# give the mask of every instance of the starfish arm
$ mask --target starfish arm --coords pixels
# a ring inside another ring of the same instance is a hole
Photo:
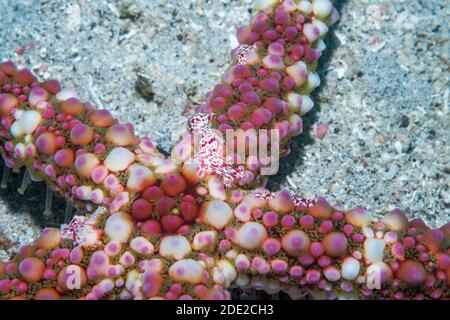
[[[261,189],[249,192],[235,190],[227,200],[219,205],[216,200],[205,203],[200,210],[200,221],[222,228],[217,249],[233,266],[237,273],[235,283],[242,287],[250,287],[276,294],[280,289],[296,299],[310,293],[317,299],[448,299],[450,280],[450,222],[438,229],[428,228],[421,219],[409,221],[399,209],[393,210],[380,219],[374,218],[361,207],[346,212],[339,206],[333,207],[323,198],[312,201],[303,200],[297,195],[292,195],[287,189],[268,197],[260,197],[266,190]],[[230,207],[234,215],[228,215]]]
[[[229,134],[231,130],[239,142],[238,149],[246,150],[245,140],[250,138],[256,140],[261,144],[277,148],[279,156],[284,156],[290,153],[289,143],[292,138],[302,133],[302,117],[312,109],[314,104],[310,96],[311,92],[320,85],[320,79],[316,71],[319,59],[325,47],[324,40],[329,28],[338,18],[337,12],[330,1],[302,2],[290,0],[278,1],[256,1],[256,12],[249,24],[238,29],[236,35],[240,45],[231,52],[232,60],[231,66],[225,73],[222,82],[217,84],[212,91],[207,94],[205,104],[197,107],[194,124],[188,124],[189,128],[209,125],[207,130],[218,137],[227,136],[224,150],[230,152],[232,160],[246,166],[242,176],[234,179],[240,186],[250,189],[262,185],[264,178],[260,173],[260,168],[279,160],[275,154],[269,154],[263,159],[259,158],[255,163],[252,153],[241,155],[235,149],[235,141]],[[215,114],[210,126],[205,117],[210,114]],[[188,144],[193,141],[181,140],[179,144]],[[184,146],[186,150],[192,147]]]
[[[409,222],[400,210],[394,210],[379,221],[360,208],[348,211],[333,207],[321,198],[307,206],[296,200],[287,190],[270,197],[260,198],[261,190],[253,192],[236,189],[227,201],[209,200],[202,204],[195,224],[175,234],[162,233],[157,221],[136,222],[129,214],[122,213],[98,215],[89,225],[97,235],[96,243],[75,243],[62,232],[47,227],[33,245],[23,247],[14,261],[0,265],[0,293],[3,298],[15,298],[22,297],[40,299],[44,297],[96,299],[106,298],[125,299],[149,299],[154,298],[177,299],[230,299],[228,289],[235,286],[263,290],[269,293],[284,291],[294,299],[310,294],[317,299],[449,299],[450,259],[449,255],[450,223],[438,229],[429,229],[420,218]],[[75,231],[85,233],[84,227]],[[74,280],[73,273],[80,277]]]
[[[76,243],[68,237],[64,230],[49,228],[44,229],[40,237],[31,245],[22,247],[16,258],[8,263],[0,263],[0,299],[24,299],[47,300],[72,299],[90,300],[107,299],[135,300],[152,299],[206,299],[213,300],[230,299],[230,294],[218,279],[222,280],[223,275],[214,258],[193,251],[194,244],[189,242],[187,237],[180,235],[168,235],[161,237],[151,231],[151,227],[135,225],[128,214],[118,214],[108,217],[98,216],[91,229],[97,234],[95,243]],[[79,237],[86,231],[81,227],[74,231],[75,237]]]
[[[0,131],[1,153],[7,167],[16,170],[24,166],[33,180],[45,181],[49,187],[84,210],[88,207],[106,206],[113,212],[130,208],[132,200],[146,189],[155,184],[156,179],[176,167],[170,160],[164,159],[150,139],[136,137],[132,124],[120,124],[108,110],[95,109],[90,103],[82,103],[74,89],[70,88],[62,89],[60,83],[55,80],[39,82],[28,69],[19,70],[11,61],[0,64],[0,112],[1,118]]]

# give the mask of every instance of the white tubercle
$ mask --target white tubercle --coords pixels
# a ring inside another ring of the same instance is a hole
[[[176,171],[178,167],[177,166],[175,162],[171,159],[164,159],[156,168],[154,171],[156,175],[165,175]]]
[[[122,247],[122,244],[119,242],[115,241],[111,240],[113,241],[109,241],[104,250],[106,254],[107,254],[111,257],[117,256],[121,251]]]
[[[310,72],[308,78],[308,87],[312,90],[313,90],[320,86],[320,82],[321,83],[319,75],[315,72]]]
[[[301,134],[301,133],[303,129],[302,124],[302,120],[300,116],[296,114],[293,114],[289,116],[289,121],[294,130],[293,133],[295,136]],[[276,160],[276,158],[271,162],[269,163],[274,163]]]
[[[230,206],[225,202],[221,200],[213,200],[203,205],[202,212],[201,216],[203,221],[218,230],[223,229],[229,222],[233,216],[233,212]]]
[[[128,267],[134,264],[136,260],[133,254],[129,251],[125,251],[121,256],[119,259],[119,263],[124,267]]]
[[[81,200],[88,200],[90,199],[90,195],[92,191],[92,187],[90,186],[81,186],[77,188],[76,193],[77,198]]]
[[[102,204],[104,199],[104,193],[102,189],[97,188],[90,193],[89,200],[96,204]]]
[[[298,8],[299,10],[307,15],[309,15],[312,11],[312,5],[310,1],[300,1],[299,5],[298,3]]]
[[[309,43],[312,43],[316,41],[320,36],[320,30],[315,26],[311,23],[305,23],[303,26],[303,33],[307,39]]]
[[[301,86],[305,84],[307,82],[309,73],[306,64],[302,61],[300,61],[286,68],[286,72],[295,82],[297,86]]]
[[[162,272],[164,268],[164,264],[161,259],[153,259],[149,260],[146,260],[140,261],[139,266],[142,270],[147,271],[156,272],[161,273]]]
[[[177,235],[168,236],[163,238],[160,244],[159,254],[164,257],[178,260],[182,259],[188,256],[192,251],[191,247],[188,240],[183,236]]]
[[[289,255],[298,257],[306,253],[310,245],[310,241],[307,235],[303,231],[299,230],[291,230],[283,236],[281,244],[284,251]]]
[[[19,121],[19,123],[23,133],[28,134],[32,134],[36,129],[40,123],[40,122],[42,118],[40,113],[36,111],[32,110],[28,110],[30,111],[25,111],[22,115]]]
[[[195,234],[192,245],[194,250],[201,250],[210,247],[216,242],[217,238],[217,232],[215,231],[203,231],[196,234]]]
[[[125,283],[125,287],[129,292],[133,292],[140,288],[142,284],[141,280],[141,276],[137,270],[133,270],[127,274],[127,278]]]
[[[133,191],[137,192],[141,192],[148,187],[152,186],[156,182],[156,178],[151,170],[148,168],[139,164],[133,164],[129,169],[130,174],[127,183],[127,188]]]
[[[324,41],[321,39],[320,38],[317,42],[316,49],[322,52],[326,49],[326,45]]]
[[[25,111],[23,110],[17,109],[14,114],[14,119],[16,120],[20,120],[21,117]]]
[[[339,22],[340,17],[339,13],[336,8],[333,7],[332,12],[328,18],[328,24],[330,25],[334,25],[338,20]]]
[[[317,27],[320,32],[320,37],[324,37],[327,33],[329,29],[327,25],[322,21],[318,19],[313,19],[312,24],[316,27]]]
[[[78,155],[75,160],[75,169],[79,175],[83,177],[84,178],[88,178],[91,174],[94,169],[98,166],[100,162],[95,154],[91,153],[85,153]]]
[[[300,111],[301,115],[303,115],[307,113],[314,107],[314,103],[312,99],[308,96],[302,96],[303,101],[301,106]]]
[[[363,233],[364,237],[369,238],[374,238],[375,235],[373,229],[372,229],[369,227],[365,227],[363,228],[362,229],[362,235]]]
[[[249,52],[246,56],[247,63],[248,65],[252,65],[256,64],[260,62],[260,59],[256,51],[252,52]]]
[[[274,5],[279,1],[275,0],[256,0],[254,4],[254,8],[257,10],[263,10]]]
[[[113,290],[114,286],[114,282],[112,280],[108,278],[109,279],[104,279],[98,283],[98,287],[102,293],[104,295],[105,295],[109,292]]]
[[[389,231],[384,234],[383,239],[387,244],[392,244],[398,241],[398,237],[397,233],[392,231]]]
[[[234,210],[234,214],[236,218],[240,221],[245,222],[247,222],[251,220],[251,208],[243,201],[242,203],[237,206]]]
[[[210,196],[216,199],[223,200],[227,199],[226,198],[226,194],[224,185],[221,179],[217,176],[212,176],[208,181],[208,187]]]
[[[169,269],[169,276],[177,282],[184,283],[188,283],[193,285],[201,283],[204,277],[205,270],[203,265],[197,261],[190,259],[186,259],[184,260],[180,260],[174,263]]]
[[[237,256],[238,255],[236,251],[234,250],[230,250],[226,253],[226,257],[229,259],[235,259]]]
[[[75,88],[71,87],[67,88],[62,89],[60,92],[59,91],[56,95],[57,100],[61,102],[67,100],[71,98],[78,98],[78,95]]]
[[[297,6],[296,1],[292,0],[284,0],[282,4],[283,9],[287,12],[293,12],[293,11],[297,10]]]
[[[128,192],[124,191],[126,192],[121,192],[116,196],[112,202],[111,201],[110,208],[111,212],[116,212],[118,211],[125,205],[130,202],[130,196],[129,192]]]
[[[226,280],[226,285],[228,286],[235,280],[237,276],[237,272],[233,265],[228,261],[226,260],[220,260],[218,263],[218,265],[222,272]]]
[[[238,254],[235,259],[235,264],[239,270],[239,271],[246,270],[250,267],[250,262],[247,256],[243,254]]]
[[[21,127],[19,121],[16,121],[11,125],[10,130],[10,134],[14,137],[18,137],[24,134]]]
[[[43,102],[45,103],[48,99],[49,97],[49,93],[45,90],[39,87],[34,87],[30,92],[28,98],[28,102],[29,102],[31,106],[35,107],[36,106],[40,103]]]
[[[127,242],[132,233],[134,226],[133,222],[129,214],[121,212],[117,212],[109,217],[106,222],[104,230],[106,235],[110,237],[113,241],[123,242]]]
[[[360,262],[356,259],[352,257],[347,257],[342,264],[342,268],[341,272],[342,274],[342,278],[348,280],[353,280],[357,278],[359,274],[360,270]]]
[[[109,170],[113,172],[117,172],[126,170],[129,166],[129,165],[133,163],[135,159],[135,157],[134,153],[133,153],[127,149],[122,147],[118,147],[118,148],[113,149],[109,154],[107,158],[105,159],[104,164]]]
[[[139,254],[144,255],[149,255],[153,254],[154,250],[154,246],[153,245],[150,241],[145,238],[141,236],[134,238],[130,243],[130,245],[131,249],[132,249]]]
[[[20,158],[24,158],[25,156],[25,145],[22,143],[18,143],[14,148],[14,153],[15,157]]]
[[[285,68],[285,66],[282,59],[279,55],[273,54],[269,54],[271,55],[267,55],[263,60],[263,62],[264,66],[270,69],[280,70],[281,69]]]
[[[23,139],[24,142],[27,143],[32,143],[32,136],[31,134],[27,134]]]
[[[314,0],[312,4],[312,8],[314,15],[320,19],[323,19],[327,17],[331,14],[333,7],[331,1],[327,0]]]
[[[260,247],[267,236],[267,231],[264,226],[258,223],[254,222],[247,222],[239,229],[238,236],[238,242],[243,248],[250,249],[255,249]]]
[[[303,100],[302,96],[296,93],[295,93],[292,92],[287,95],[287,101],[292,111],[296,112],[296,111],[300,110]]]
[[[370,263],[381,262],[383,261],[383,257],[385,245],[385,243],[383,240],[368,238],[364,243],[365,256],[366,258]]]

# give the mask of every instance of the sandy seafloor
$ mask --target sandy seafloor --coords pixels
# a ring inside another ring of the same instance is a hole
[[[350,0],[339,3],[342,20],[329,34],[327,55],[321,59],[320,73],[324,84],[315,94],[316,107],[305,119],[305,132],[294,141],[292,154],[284,160],[278,175],[272,178],[269,186],[274,190],[287,187],[308,197],[325,196],[333,203],[339,202],[350,208],[361,205],[376,216],[396,207],[404,208],[409,218],[422,217],[430,226],[437,227],[450,220],[449,176],[450,172],[448,98],[449,10],[444,1],[432,0],[421,1],[391,0],[387,1]],[[201,103],[206,92],[212,89],[229,63],[229,52],[235,44],[234,29],[248,20],[252,0],[142,0],[134,1],[90,0],[66,1],[0,0],[0,60],[12,59],[23,66],[31,67],[42,79],[57,78],[68,86],[76,86],[81,97],[108,108],[122,121],[136,124],[137,133],[149,135],[165,152],[169,151],[194,105]],[[30,242],[45,224],[42,214],[45,190],[42,185],[35,185],[22,196],[14,192],[21,180],[15,176],[8,190],[0,192],[0,259],[6,259],[22,244]],[[135,89],[138,75],[147,82],[146,98]],[[316,124],[328,125],[328,134],[321,140],[316,137]],[[65,205],[59,203],[55,210],[61,213]]]

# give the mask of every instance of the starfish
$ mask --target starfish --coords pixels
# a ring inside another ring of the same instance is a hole
[[[318,299],[448,299],[450,279],[450,222],[438,229],[429,229],[421,219],[409,221],[400,209],[393,210],[382,219],[377,219],[361,208],[346,211],[330,204],[324,199],[307,200],[286,190],[274,194],[263,187],[265,180],[261,169],[274,158],[269,154],[255,162],[244,154],[243,165],[229,163],[218,151],[222,142],[215,131],[236,130],[237,138],[244,137],[248,130],[278,130],[280,140],[261,132],[265,145],[275,144],[281,150],[288,151],[290,140],[302,132],[302,118],[314,105],[309,95],[321,82],[315,70],[324,45],[323,40],[330,26],[338,20],[338,13],[329,0],[299,1],[260,0],[256,2],[258,11],[248,26],[237,29],[237,37],[245,55],[234,53],[234,63],[188,123],[186,135],[176,145],[170,157],[164,157],[150,139],[137,137],[131,125],[119,123],[110,112],[81,101],[73,89],[63,88],[57,80],[41,82],[27,69],[19,69],[11,60],[0,64],[0,130],[1,152],[7,166],[14,170],[24,166],[32,179],[45,181],[49,187],[81,209],[103,207],[104,212],[76,218],[60,229],[46,228],[33,244],[22,247],[15,259],[0,265],[0,297],[5,299],[229,299],[232,287],[253,288],[271,293],[284,292],[295,300],[309,294]],[[201,165],[194,158],[213,157]],[[195,152],[196,141],[200,141],[200,154]]]

